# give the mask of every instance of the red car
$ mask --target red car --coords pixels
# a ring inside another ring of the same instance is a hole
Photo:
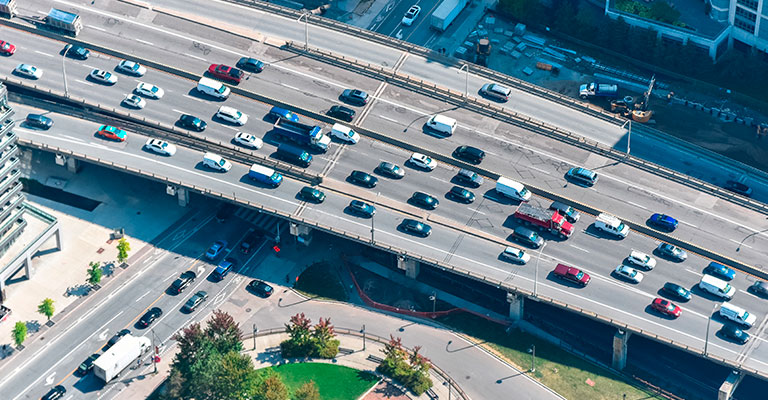
[[[215,77],[219,79],[227,81],[236,83],[240,83],[243,76],[244,72],[238,69],[222,64],[211,64],[209,67],[208,72]]]
[[[14,54],[16,50],[16,46],[5,41],[0,41],[0,52],[4,55],[12,55]]]
[[[128,134],[123,130],[119,128],[112,126],[106,125],[102,125],[99,129],[97,133],[100,136],[105,138],[122,142],[126,140]]]
[[[676,318],[680,316],[683,310],[680,307],[669,301],[661,298],[655,298],[651,305],[653,309],[663,314]]]

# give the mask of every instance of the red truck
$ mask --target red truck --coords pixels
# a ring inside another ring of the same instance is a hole
[[[586,286],[590,280],[590,276],[586,273],[577,268],[572,267],[562,264],[558,264],[553,272],[554,275],[562,279],[576,284],[582,286]]]
[[[546,229],[552,233],[559,236],[563,239],[571,236],[573,232],[573,225],[567,221],[565,217],[561,215],[555,210],[540,208],[527,203],[522,203],[515,212],[513,216],[519,222],[525,225],[536,226],[539,230]]]

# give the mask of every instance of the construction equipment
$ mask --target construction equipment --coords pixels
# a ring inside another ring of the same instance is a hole
[[[477,41],[476,47],[476,58],[475,63],[482,66],[487,66],[487,59],[490,55],[491,50],[491,46],[490,42],[488,38],[482,38]]]

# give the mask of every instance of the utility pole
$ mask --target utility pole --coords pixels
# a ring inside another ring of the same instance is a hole
[[[364,323],[361,330],[363,341],[363,351],[367,350],[366,349],[366,327]]]
[[[535,371],[535,344],[532,344],[530,349],[529,350],[532,354],[530,373],[536,372]]]
[[[308,49],[308,17],[310,13],[308,12],[304,12],[297,20],[297,22],[301,22],[301,19],[304,18],[305,26],[305,39],[304,50],[307,51]]]
[[[717,303],[713,305],[713,306],[711,314],[709,316],[707,323],[707,327],[705,339],[704,354],[707,355],[708,347],[708,343],[710,327],[712,316],[713,315],[718,305]]]
[[[436,291],[433,291],[429,298],[431,301],[432,299],[433,306],[432,311],[433,317],[434,319],[434,315],[436,308]]]
[[[466,101],[468,98],[468,81],[469,69],[469,65],[467,64],[463,64],[459,71],[465,71],[465,88],[464,95]]]
[[[256,348],[256,335],[258,331],[256,324],[253,324],[253,348],[254,352]]]
[[[279,219],[276,224],[276,239],[275,237],[276,244],[279,244],[280,242],[280,236]]]
[[[153,329],[151,330],[152,342],[152,352],[153,374],[157,374],[158,373],[156,360],[159,355],[157,354],[158,350],[155,344],[155,334]]]
[[[64,50],[63,54],[62,55],[62,65],[63,77],[64,89],[65,97],[68,97],[68,88],[66,72],[65,65],[66,55],[70,49],[71,45],[67,45]]]
[[[539,263],[541,259],[543,251],[546,246],[548,242],[545,241],[541,247],[539,251],[539,255],[537,259],[535,267],[534,284],[533,296],[537,298],[537,287],[538,273]]]
[[[629,157],[630,153],[630,148],[632,125],[632,120],[628,120],[621,126],[622,129],[626,126],[628,125],[627,148],[626,157]]]
[[[378,201],[379,196],[380,192],[377,192],[377,194],[373,204],[374,212],[371,216],[371,244],[375,243],[374,237],[375,229],[374,225],[375,215],[375,208]]]

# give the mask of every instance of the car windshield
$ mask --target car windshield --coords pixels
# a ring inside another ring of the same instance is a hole
[[[577,279],[581,280],[583,278],[584,274],[584,273],[580,271],[574,275]]]
[[[168,145],[168,143],[166,142],[162,142],[160,145],[161,148],[165,149]]]
[[[530,236],[530,239],[534,241],[538,239],[539,237],[538,233],[532,232]]]
[[[636,270],[628,269],[629,270],[625,270],[628,276],[630,277],[634,277],[636,276],[638,272]]]
[[[675,310],[675,306],[671,303],[667,303],[666,309],[670,311],[674,311]]]
[[[527,188],[523,188],[520,192],[521,196],[524,197],[528,196],[529,192]]]
[[[728,284],[726,284],[723,288],[723,292],[725,293],[729,293],[732,289],[732,287]]]

